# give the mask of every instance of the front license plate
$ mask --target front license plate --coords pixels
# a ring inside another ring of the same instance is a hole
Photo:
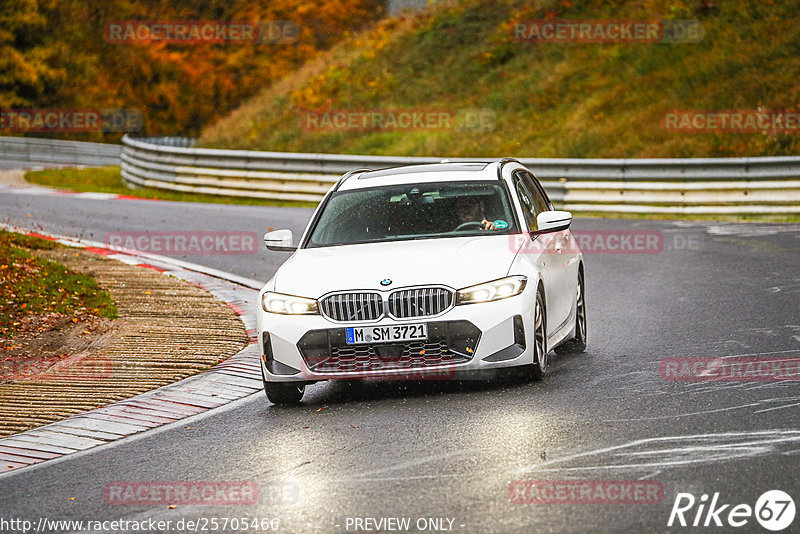
[[[346,344],[384,343],[427,340],[427,325],[423,323],[419,324],[411,324],[364,327],[346,327]]]

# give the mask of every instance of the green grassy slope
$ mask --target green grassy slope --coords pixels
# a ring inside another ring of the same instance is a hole
[[[387,21],[346,41],[317,61],[262,92],[227,117],[206,128],[202,141],[205,146],[287,151],[411,155],[563,157],[683,157],[798,154],[800,133],[696,133],[664,131],[660,121],[667,110],[770,109],[800,109],[800,3],[784,1],[707,0],[571,1],[467,0],[445,3],[430,12]],[[516,20],[549,19],[696,19],[702,21],[706,36],[700,43],[663,44],[641,43],[521,43],[513,41],[510,29]],[[303,131],[300,123],[305,109],[365,109],[408,108],[426,110],[477,108],[490,111],[496,119],[491,131],[428,130],[424,131]]]

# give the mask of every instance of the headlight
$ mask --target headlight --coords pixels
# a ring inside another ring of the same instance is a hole
[[[290,315],[296,315],[319,314],[318,307],[316,300],[303,297],[288,295],[272,292],[265,292],[262,296],[261,303],[263,309],[267,312]]]
[[[519,275],[520,276],[512,276],[472,286],[462,289],[457,292],[456,305],[478,303],[494,301],[515,296],[521,293],[525,288],[527,281],[527,277]]]

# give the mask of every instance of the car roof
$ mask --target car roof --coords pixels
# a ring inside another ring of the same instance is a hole
[[[452,182],[498,180],[498,167],[501,162],[477,161],[461,161],[416,165],[412,165],[376,170],[363,170],[355,171],[344,176],[338,184],[338,191],[413,183],[454,181]]]

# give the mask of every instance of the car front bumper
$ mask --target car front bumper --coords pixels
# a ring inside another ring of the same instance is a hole
[[[280,315],[258,310],[259,343],[262,348],[261,366],[267,381],[281,382],[382,377],[393,379],[445,379],[492,369],[533,363],[533,334],[532,330],[535,293],[529,288],[519,295],[498,301],[457,306],[436,317],[400,320],[388,318],[369,323],[336,323],[320,315]],[[426,343],[416,342],[392,344],[347,345],[344,340],[344,329],[349,326],[381,326],[422,322],[428,324],[428,339]]]

